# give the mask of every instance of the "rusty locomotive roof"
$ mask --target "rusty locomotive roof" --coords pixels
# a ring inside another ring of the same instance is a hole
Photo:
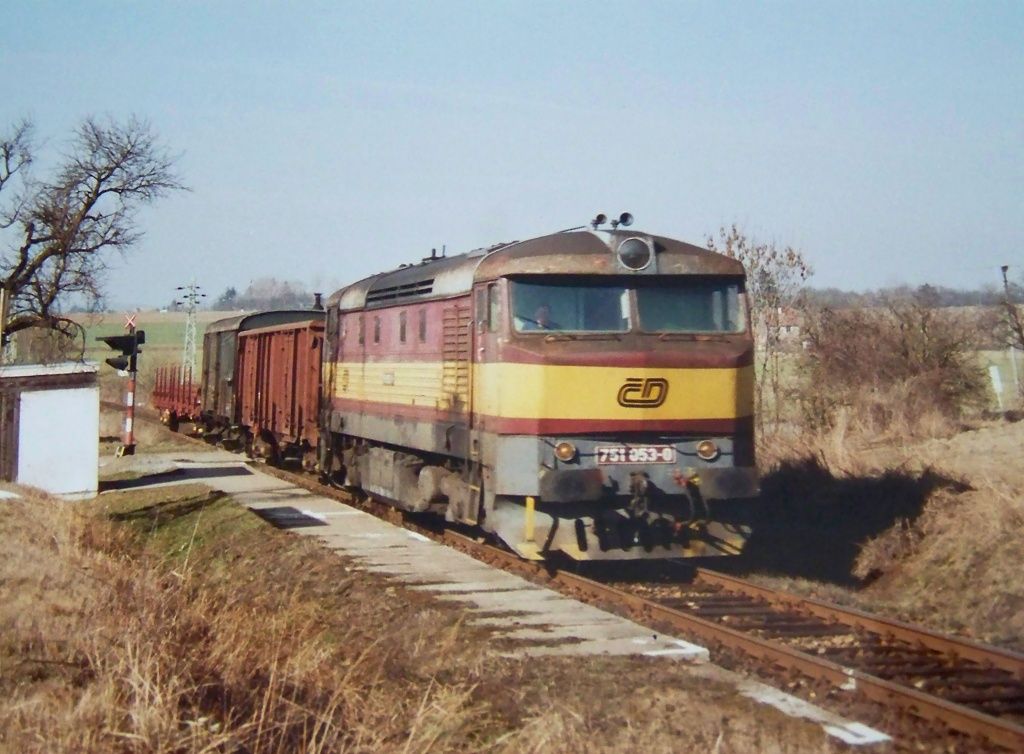
[[[372,276],[337,291],[328,300],[328,308],[338,305],[342,310],[379,308],[410,301],[443,298],[469,293],[474,283],[512,275],[586,274],[593,275],[716,275],[741,276],[745,273],[739,261],[707,249],[670,238],[627,230],[599,231],[557,233],[519,242],[501,244],[455,256],[429,260]],[[654,252],[653,263],[642,272],[621,266],[616,253],[620,245],[635,237],[650,245]]]

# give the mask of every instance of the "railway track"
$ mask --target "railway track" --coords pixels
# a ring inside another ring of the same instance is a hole
[[[603,583],[562,571],[555,578],[574,591],[596,599],[627,605],[633,614],[672,627],[778,666],[818,679],[875,702],[896,706],[918,717],[938,721],[959,732],[983,737],[1012,751],[1024,751],[1024,655],[940,634],[923,628],[767,588],[724,574],[697,568],[692,582],[684,585],[627,585]]]
[[[602,604],[626,609],[635,620],[688,634],[779,668],[794,671],[877,703],[894,706],[914,716],[939,723],[967,736],[978,736],[1010,751],[1024,751],[1024,655],[950,636],[894,620],[757,585],[749,581],[698,567],[686,584],[644,584],[597,581],[563,569],[550,575],[553,581],[571,593]],[[485,559],[523,566],[513,554],[448,531],[445,538],[465,549],[477,550]]]
[[[573,595],[625,612],[637,621],[682,633],[779,669],[796,672],[872,702],[895,707],[915,717],[936,722],[964,735],[979,737],[1011,751],[1024,751],[1024,655],[950,636],[875,615],[764,587],[742,579],[702,568],[693,569],[691,578],[684,583],[630,583],[600,581],[542,564],[524,561],[508,551],[449,530],[442,532],[410,522],[399,510],[371,503],[363,508],[454,546],[492,564],[548,582]],[[322,494],[351,500],[351,496],[322,486],[308,476],[268,467],[268,471]]]

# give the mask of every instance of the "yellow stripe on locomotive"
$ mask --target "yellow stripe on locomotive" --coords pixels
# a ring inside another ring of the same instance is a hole
[[[454,398],[442,389],[443,362],[340,362],[335,365],[336,375],[333,397],[373,403],[452,410],[455,404],[471,405],[475,414],[493,418],[532,419],[642,420],[647,421],[701,419],[738,419],[753,416],[753,366],[718,368],[646,368],[500,363],[474,364],[472,401],[464,390]]]

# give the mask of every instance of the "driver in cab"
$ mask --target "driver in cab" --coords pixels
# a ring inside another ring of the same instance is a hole
[[[546,304],[540,304],[534,312],[532,317],[517,315],[515,319],[516,329],[520,331],[559,330],[559,325],[551,319],[551,315],[550,306]]]

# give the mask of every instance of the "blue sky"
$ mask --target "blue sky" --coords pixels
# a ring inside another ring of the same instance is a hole
[[[192,191],[160,202],[139,217],[146,236],[110,273],[107,289],[111,305],[160,305],[194,276],[211,296],[269,275],[327,292],[368,274],[416,260],[444,244],[451,253],[582,224],[596,212],[633,212],[639,228],[699,243],[720,225],[736,222],[753,236],[799,247],[815,267],[814,285],[860,289],[900,283],[974,286],[999,282],[999,264],[1010,264],[1013,278],[1024,276],[1024,2],[603,3],[477,2],[398,3],[134,2],[11,3],[5,8],[0,57],[4,82],[0,126],[30,115],[51,154],[59,149],[83,116],[146,117],[180,159],[179,172]]]

